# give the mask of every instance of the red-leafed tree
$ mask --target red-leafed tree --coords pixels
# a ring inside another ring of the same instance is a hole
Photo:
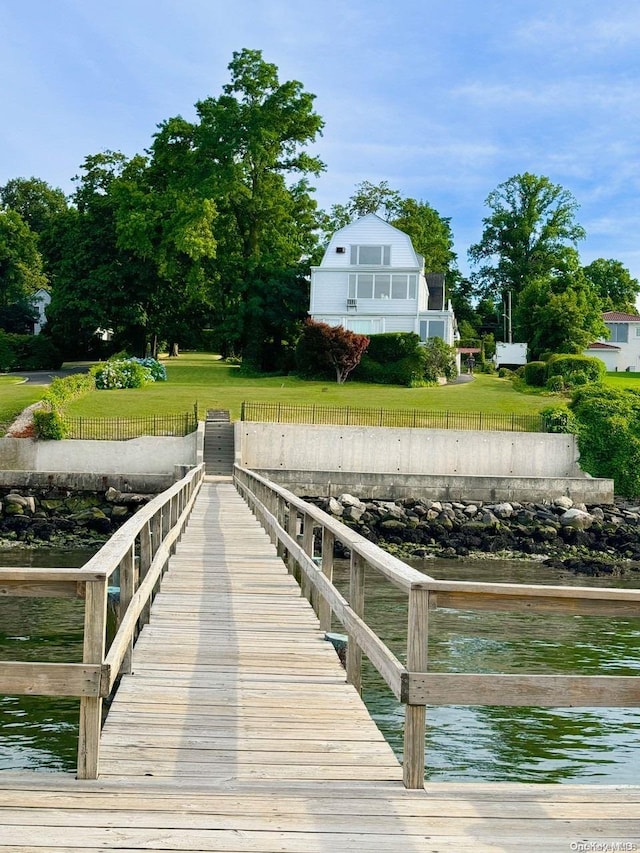
[[[351,372],[359,363],[369,344],[368,336],[350,331],[341,326],[333,326],[307,318],[297,350],[297,362],[299,370],[303,375],[310,376],[321,374],[331,368],[335,370],[337,383],[344,383]]]

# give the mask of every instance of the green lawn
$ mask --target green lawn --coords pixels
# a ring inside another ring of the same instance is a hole
[[[472,382],[457,385],[412,389],[394,386],[380,386],[348,381],[340,386],[333,382],[316,382],[281,376],[273,377],[248,378],[241,376],[238,368],[221,362],[215,355],[186,353],[175,359],[165,359],[168,376],[167,383],[154,383],[142,389],[96,391],[69,405],[68,415],[103,417],[142,415],[165,412],[178,413],[191,410],[197,400],[201,418],[207,408],[229,409],[233,419],[239,418],[242,400],[272,402],[400,409],[427,409],[443,411],[473,411],[532,414],[549,405],[554,397],[521,394],[514,390],[510,381],[483,374],[476,375]]]
[[[607,373],[605,382],[617,389],[623,389],[627,388],[636,390],[640,390],[640,373],[634,372],[616,372],[612,373]]]
[[[0,435],[4,434],[17,415],[25,408],[40,399],[44,391],[43,386],[36,386],[15,377],[7,376],[0,376]]]

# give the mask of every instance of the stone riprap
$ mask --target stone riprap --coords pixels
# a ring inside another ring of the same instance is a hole
[[[548,503],[523,503],[448,502],[423,499],[410,499],[399,501],[366,500],[347,493],[334,498],[306,497],[309,501],[356,530],[362,535],[401,557],[464,557],[472,555],[517,556],[535,557],[565,568],[592,575],[618,573],[627,568],[640,569],[640,507],[620,502],[610,505],[589,507],[575,503],[569,497],[560,497]]]
[[[42,545],[47,543],[56,545],[83,544],[104,541],[142,505],[153,498],[153,494],[149,495],[121,492],[111,488],[104,492],[78,492],[55,487],[47,489],[0,489],[0,540],[6,544],[11,543]]]

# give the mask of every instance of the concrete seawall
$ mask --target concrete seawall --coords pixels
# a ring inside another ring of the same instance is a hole
[[[503,500],[541,501],[563,496],[589,504],[613,502],[613,480],[592,478],[580,469],[577,441],[574,435],[558,434],[387,428],[351,426],[310,425],[239,422],[236,426],[236,461],[244,466],[261,472],[300,495],[333,495],[350,490],[361,496],[396,499],[423,495],[438,499]]]

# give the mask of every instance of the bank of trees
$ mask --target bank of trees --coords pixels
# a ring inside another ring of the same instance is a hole
[[[310,150],[324,124],[300,81],[279,81],[277,68],[254,49],[235,53],[229,66],[229,80],[219,95],[197,102],[195,121],[175,116],[160,123],[147,151],[130,158],[115,150],[87,156],[82,163],[71,198],[37,178],[15,178],[0,188],[0,328],[14,333],[28,329],[34,318],[30,298],[40,286],[51,289],[48,332],[68,357],[99,352],[100,337],[110,338],[110,349],[155,354],[161,341],[177,352],[180,345],[201,346],[205,329],[208,345],[227,355],[240,355],[260,370],[292,367],[294,347],[307,312],[309,266],[319,259],[327,235],[361,215],[374,212],[409,234],[417,251],[425,257],[425,271],[443,273],[463,337],[467,342],[502,334],[503,297],[511,293],[514,338],[527,341],[534,355],[547,351],[577,351],[604,332],[600,316],[603,309],[633,310],[640,287],[618,260],[599,259],[582,267],[577,248],[585,230],[577,223],[577,204],[569,192],[546,178],[526,173],[508,179],[489,195],[481,239],[468,252],[475,273],[467,280],[459,273],[450,220],[425,201],[404,197],[386,182],[358,184],[351,198],[325,212],[317,210],[311,183],[325,166]]]

